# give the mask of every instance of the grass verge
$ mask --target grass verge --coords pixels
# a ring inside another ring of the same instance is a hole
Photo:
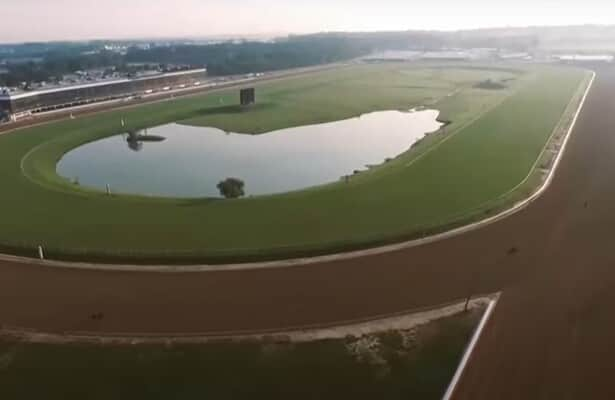
[[[61,399],[185,399],[205,398],[226,399],[338,399],[343,398],[366,399],[440,399],[483,312],[482,308],[435,321],[408,331],[392,331],[360,337],[302,343],[272,341],[233,343],[229,342],[192,345],[144,345],[116,346],[36,344],[3,340],[0,344],[0,397],[7,400],[30,398]]]

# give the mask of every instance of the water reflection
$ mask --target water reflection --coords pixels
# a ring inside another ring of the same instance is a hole
[[[125,138],[128,145],[128,148],[136,152],[142,150],[143,146],[143,142],[163,142],[166,138],[162,136],[154,135],[148,135],[148,130],[144,129],[143,131],[130,131],[125,134]]]
[[[80,184],[104,190],[108,183],[117,192],[180,197],[221,197],[219,184],[232,177],[237,177],[246,184],[243,190],[247,196],[285,192],[336,181],[341,179],[347,182],[353,179],[353,175],[391,159],[404,152],[428,133],[436,131],[442,126],[437,120],[438,110],[420,110],[411,112],[389,111],[371,113],[355,118],[329,123],[291,128],[260,135],[249,135],[225,132],[215,128],[205,128],[171,124],[107,138],[84,145],[67,153],[58,163],[57,172],[67,178],[79,177]]]

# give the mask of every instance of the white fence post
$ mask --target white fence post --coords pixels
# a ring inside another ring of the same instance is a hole
[[[44,251],[42,246],[40,245],[39,244],[38,249],[39,259],[42,260],[44,260]]]

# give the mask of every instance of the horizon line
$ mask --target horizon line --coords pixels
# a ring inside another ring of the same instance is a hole
[[[615,28],[615,24],[584,23],[580,24],[528,25],[513,25],[487,26],[474,28],[452,29],[394,29],[388,30],[384,29],[336,30],[304,31],[305,32],[274,32],[252,33],[219,33],[215,34],[166,36],[152,36],[114,37],[95,36],[80,38],[52,39],[53,40],[32,40],[0,41],[0,45],[15,45],[38,44],[65,43],[110,42],[135,42],[158,41],[200,40],[225,39],[228,41],[254,38],[258,37],[272,39],[296,36],[304,36],[324,34],[350,34],[373,33],[408,33],[412,32],[421,33],[445,33],[474,32],[491,30],[522,29],[554,29],[588,27],[601,28]]]

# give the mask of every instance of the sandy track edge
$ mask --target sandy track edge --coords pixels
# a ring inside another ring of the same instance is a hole
[[[69,344],[115,345],[158,344],[198,344],[224,342],[252,342],[256,341],[282,343],[298,343],[332,339],[343,339],[350,336],[359,337],[394,330],[408,330],[448,317],[464,312],[467,300],[461,299],[453,302],[442,304],[432,307],[413,310],[349,321],[342,321],[338,323],[319,326],[291,327],[253,333],[246,331],[223,332],[219,333],[167,334],[162,335],[142,333],[138,334],[115,333],[71,332],[53,333],[11,326],[0,326],[0,339],[23,341],[31,343]],[[501,295],[498,293],[474,296],[468,302],[467,309],[472,310],[487,306]]]

